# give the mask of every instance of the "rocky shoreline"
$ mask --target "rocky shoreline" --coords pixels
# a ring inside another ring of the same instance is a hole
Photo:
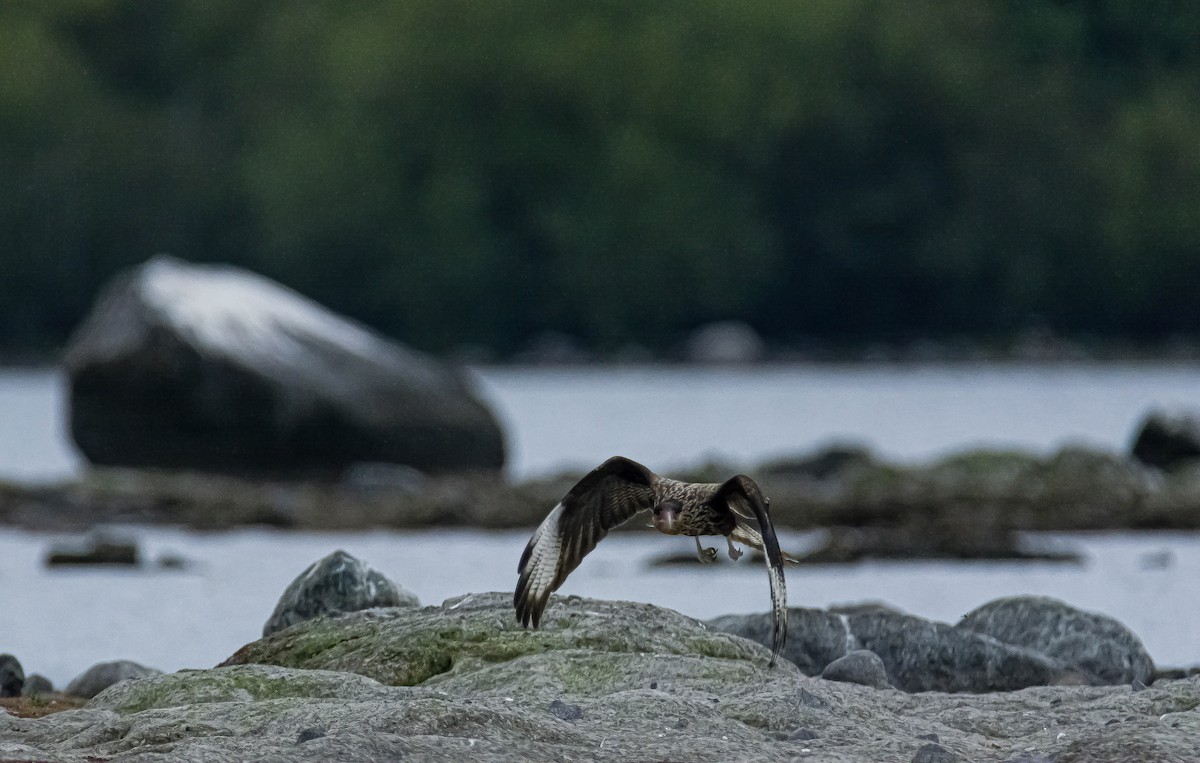
[[[166,674],[127,662],[96,665],[61,694],[34,691],[0,704],[0,760],[69,763],[134,760],[177,761],[314,760],[660,760],[977,761],[1184,761],[1200,759],[1200,675],[1160,675],[1135,634],[1113,619],[1038,597],[1015,597],[985,604],[952,627],[872,606],[833,611],[791,608],[792,636],[777,668],[768,668],[768,615],[729,616],[702,622],[653,605],[572,597],[555,597],[539,631],[517,625],[508,592],[466,594],[431,607],[340,550],[313,564],[284,592],[260,639],[244,646],[217,667]],[[20,666],[8,655],[5,688],[18,689]]]
[[[1190,460],[1167,471],[1149,467],[1126,455],[1070,446],[1044,457],[1017,451],[976,450],[959,453],[927,465],[900,465],[881,461],[863,449],[842,447],[749,468],[716,463],[675,476],[696,481],[714,480],[742,470],[753,475],[769,496],[775,524],[796,529],[829,528],[829,542],[806,559],[815,563],[845,562],[868,558],[1027,558],[1017,535],[1026,531],[1137,529],[1200,530],[1200,462]],[[253,479],[200,472],[93,468],[75,482],[44,487],[0,482],[0,524],[38,530],[80,531],[108,523],[165,524],[209,530],[254,525],[310,530],[453,527],[505,529],[535,526],[581,475],[577,474],[513,484],[486,472],[428,475],[406,468],[364,464],[334,482]]]
[[[220,667],[120,681],[80,708],[29,719],[0,714],[0,759],[62,762],[139,760],[186,761],[285,760],[627,760],[1014,761],[1200,760],[1200,677],[1111,686],[1057,685],[982,694],[904,691],[805,675],[787,660],[768,670],[766,647],[655,606],[569,597],[556,602],[543,631],[523,632],[513,621],[507,593],[460,596],[436,607],[376,609],[304,621],[243,648]]]

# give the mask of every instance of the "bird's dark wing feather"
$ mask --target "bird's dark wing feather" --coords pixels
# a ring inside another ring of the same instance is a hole
[[[612,457],[581,479],[554,508],[534,533],[522,556],[518,567],[519,577],[514,597],[517,618],[524,626],[537,628],[551,593],[557,590],[582,560],[610,530],[640,512],[652,508],[654,501],[653,482],[657,477],[645,467],[624,457]]]
[[[722,484],[712,500],[713,504],[720,505],[722,501],[736,514],[755,517],[759,526],[768,572],[772,605],[773,633],[773,645],[770,666],[774,666],[786,642],[788,618],[783,558],[768,510],[768,503],[755,482],[745,475],[738,475]]]

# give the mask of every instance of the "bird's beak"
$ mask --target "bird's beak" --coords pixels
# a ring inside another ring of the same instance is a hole
[[[679,516],[683,506],[677,501],[665,501],[654,508],[653,523],[656,529],[665,534],[676,534]]]

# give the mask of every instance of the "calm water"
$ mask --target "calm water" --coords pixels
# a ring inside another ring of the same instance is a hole
[[[1162,365],[998,366],[776,366],[735,369],[660,367],[564,369],[487,368],[474,371],[479,390],[499,414],[508,435],[511,475],[518,478],[566,469],[586,469],[619,452],[661,471],[713,457],[749,465],[772,456],[795,454],[838,439],[860,441],[897,460],[922,460],[969,446],[1013,446],[1048,451],[1070,441],[1123,450],[1143,413],[1154,406],[1200,406],[1200,366]],[[0,371],[0,477],[41,480],[68,477],[80,468],[80,460],[65,433],[63,383],[55,371]]]
[[[61,686],[96,661],[130,658],[163,670],[213,666],[259,635],[284,588],[311,562],[342,547],[432,604],[462,593],[512,588],[516,579],[516,564],[529,533],[462,531],[421,532],[301,533],[253,529],[207,534],[160,528],[135,528],[143,552],[151,561],[164,553],[182,555],[195,563],[185,571],[49,570],[41,563],[47,548],[62,538],[0,528],[0,651],[16,654],[28,672],[40,672]],[[1159,664],[1176,666],[1200,664],[1200,601],[1195,594],[1195,581],[1200,579],[1200,536],[1158,534],[1057,536],[1052,539],[1086,554],[1082,565],[1002,563],[885,563],[788,569],[789,603],[802,607],[880,600],[912,613],[952,623],[972,609],[993,598],[1023,593],[1055,596],[1082,608],[1109,613],[1134,629]],[[745,557],[736,564],[649,566],[654,555],[689,552],[692,541],[646,533],[621,533],[603,541],[566,582],[562,593],[650,602],[703,618],[731,612],[765,611],[770,604],[765,570]],[[784,533],[782,541],[788,549],[800,550],[814,538]]]
[[[1200,406],[1200,369],[1188,365],[1052,367],[780,367],[709,370],[658,368],[559,370],[485,369],[476,372],[478,384],[507,426],[513,477],[591,466],[618,452],[662,470],[712,457],[750,464],[766,457],[801,452],[834,440],[858,440],[897,460],[920,460],[972,445],[1015,446],[1047,451],[1069,441],[1122,450],[1141,416],[1152,406]],[[342,547],[417,593],[426,604],[466,592],[510,588],[527,533],[446,532],[290,533],[255,530],[210,534],[160,528],[131,528],[149,559],[169,551],[195,561],[186,571],[65,571],[44,569],[42,558],[57,536],[0,528],[0,651],[16,653],[29,672],[41,672],[60,686],[97,660],[129,658],[166,670],[213,665],[258,635],[282,590],[309,562]],[[1124,534],[1055,537],[1086,555],[1083,565],[922,563],[879,563],[789,571],[789,598],[795,605],[820,606],[869,600],[883,601],[915,614],[951,622],[990,598],[1024,593],[1048,595],[1119,618],[1137,632],[1160,665],[1200,664],[1200,601],[1194,593],[1200,574],[1200,535]],[[655,568],[647,563],[656,553],[688,551],[690,542],[647,533],[615,536],[603,542],[568,581],[563,593],[653,602],[699,617],[766,609],[767,588],[764,571],[749,563]],[[39,480],[67,478],[81,467],[65,433],[62,379],[53,371],[2,371],[0,375],[0,477]],[[813,537],[784,534],[797,551]]]

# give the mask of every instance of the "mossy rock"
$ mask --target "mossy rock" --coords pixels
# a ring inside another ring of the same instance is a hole
[[[799,678],[799,671],[785,661],[774,669],[767,668],[766,663],[685,655],[607,652],[574,649],[527,655],[501,663],[480,665],[474,670],[457,671],[432,677],[422,686],[462,696],[537,697],[568,696],[582,698],[599,698],[620,692],[647,689],[676,692],[702,692],[722,695],[735,686],[761,684],[783,675],[792,674]]]
[[[744,639],[707,629],[702,623],[670,610],[645,604],[566,597],[553,598],[539,630],[526,630],[516,622],[509,593],[484,593],[455,598],[435,607],[368,610],[306,621],[245,646],[227,660],[224,665],[258,663],[297,668],[354,672],[391,685],[410,686],[420,684],[435,676],[479,669],[481,665],[512,660],[525,655],[564,650],[582,650],[601,653],[638,653],[693,656],[766,663],[770,654],[765,648]]]
[[[289,698],[367,700],[387,695],[390,688],[364,676],[328,671],[296,671],[270,665],[241,665],[207,670],[183,670],[179,672],[120,682],[103,691],[89,702],[89,707],[110,710],[124,714],[187,705],[227,702],[254,702]]]

